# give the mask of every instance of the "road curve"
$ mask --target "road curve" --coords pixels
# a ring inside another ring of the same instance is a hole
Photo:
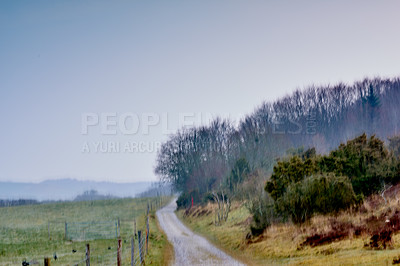
[[[176,198],[172,202],[156,212],[156,215],[160,225],[166,234],[168,239],[174,247],[175,257],[174,265],[231,265],[229,266],[238,265],[244,265],[231,257],[211,244],[204,238],[195,234],[189,229],[178,219],[174,212],[176,209]]]

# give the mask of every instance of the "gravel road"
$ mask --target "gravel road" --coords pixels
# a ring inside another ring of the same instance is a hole
[[[177,217],[174,212],[176,209],[176,198],[170,203],[163,208],[157,211],[156,215],[160,225],[166,234],[169,240],[174,247],[175,258],[174,265],[232,265],[244,265],[231,257],[211,244],[204,238],[195,234],[184,225],[182,223]]]

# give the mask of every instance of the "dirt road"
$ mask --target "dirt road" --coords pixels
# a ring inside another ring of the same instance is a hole
[[[176,198],[173,201],[162,209],[158,210],[156,214],[160,225],[166,234],[169,240],[174,247],[175,257],[174,265],[244,265],[231,257],[211,244],[204,238],[195,234],[184,225],[182,223],[177,217],[174,212],[176,208]]]

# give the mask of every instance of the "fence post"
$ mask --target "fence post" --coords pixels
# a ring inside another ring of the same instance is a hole
[[[147,216],[146,231],[146,256],[148,253],[148,247],[149,231],[149,216]]]
[[[117,266],[121,266],[121,255],[122,245],[122,241],[119,237],[118,241],[117,256]]]
[[[136,220],[134,217],[134,237],[138,236],[137,235],[136,226]]]
[[[131,237],[131,266],[134,266],[135,264],[135,241],[132,239],[135,237]]]
[[[65,240],[68,240],[67,235],[68,231],[67,230],[67,222],[65,222]]]
[[[44,258],[44,266],[50,266],[51,265],[50,258]]]
[[[50,221],[48,221],[48,238],[50,241]]]
[[[90,266],[90,248],[89,244],[90,243],[86,244],[86,266]]]
[[[118,216],[118,237],[120,237],[120,219]]]
[[[143,256],[142,252],[143,254],[141,243],[142,245],[141,233],[142,233],[140,229],[138,232],[138,243],[139,251],[140,263],[143,264]]]

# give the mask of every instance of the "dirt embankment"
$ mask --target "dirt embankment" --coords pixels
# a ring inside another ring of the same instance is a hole
[[[398,203],[398,195],[400,191],[400,185],[396,186],[392,187],[382,196],[376,196],[371,197],[365,201],[364,205],[360,208],[359,212],[364,214],[364,218],[360,218],[360,221],[355,224],[351,221],[342,222],[334,218],[329,220],[330,224],[329,229],[324,232],[311,234],[299,245],[299,249],[308,246],[314,247],[317,246],[348,238],[357,237],[363,235],[370,235],[370,242],[364,245],[365,248],[380,249],[385,249],[392,246],[392,235],[400,231],[400,209],[390,204],[389,199]],[[369,214],[375,210],[380,210],[380,215]]]

